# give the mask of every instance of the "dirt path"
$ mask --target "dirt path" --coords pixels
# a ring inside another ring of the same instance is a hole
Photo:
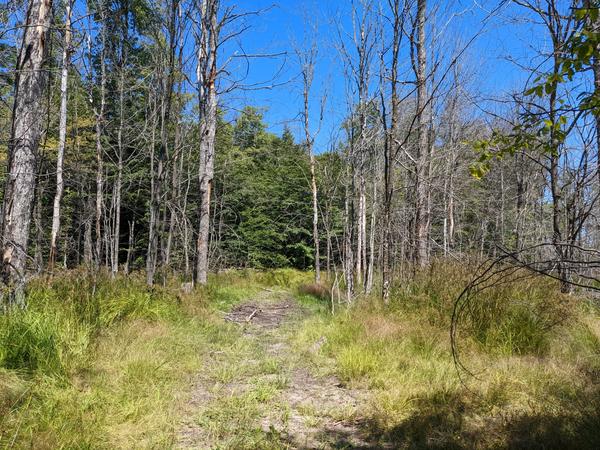
[[[290,448],[294,449],[385,448],[370,441],[360,427],[359,408],[362,397],[361,392],[347,389],[333,376],[321,377],[315,375],[290,346],[289,337],[308,314],[287,292],[267,292],[257,298],[237,306],[224,317],[225,321],[231,323],[229,331],[234,337],[216,343],[205,371],[199,374],[193,387],[186,412],[187,419],[177,434],[177,448],[211,449],[216,448],[242,449],[246,448],[267,449]]]

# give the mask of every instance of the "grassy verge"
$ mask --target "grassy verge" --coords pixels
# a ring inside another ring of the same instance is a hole
[[[263,286],[292,286],[307,278],[305,274],[283,270],[266,274],[250,271],[229,272],[216,276],[211,286],[188,295],[183,294],[175,283],[165,288],[146,289],[142,278],[137,276],[112,281],[103,277],[95,280],[83,272],[68,272],[48,282],[38,281],[32,283],[29,290],[29,308],[25,311],[16,311],[0,317],[0,448],[167,448],[172,445],[182,403],[191,383],[191,376],[197,373],[207,359],[207,353],[216,345],[225,345],[232,331],[218,319],[218,312],[259,292]]]
[[[449,344],[449,328],[452,304],[468,277],[467,271],[454,267],[440,267],[436,272],[422,275],[395,288],[391,306],[385,307],[374,298],[364,298],[352,307],[334,316],[321,314],[308,321],[296,336],[296,345],[304,350],[303,357],[309,359],[325,373],[334,373],[350,387],[368,391],[364,428],[373,435],[396,444],[401,448],[600,448],[600,387],[597,382],[600,371],[600,315],[598,309],[585,301],[562,296],[554,284],[543,281],[517,282],[491,289],[479,298],[460,337],[462,360],[475,377],[463,374],[463,384],[456,371]],[[311,351],[319,341],[325,342],[318,353]]]

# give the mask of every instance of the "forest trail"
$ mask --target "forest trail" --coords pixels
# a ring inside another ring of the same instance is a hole
[[[381,444],[373,444],[362,428],[359,412],[363,397],[362,392],[346,388],[333,376],[320,376],[291,347],[290,338],[303,320],[310,316],[310,311],[302,306],[286,291],[267,291],[253,299],[237,305],[224,316],[224,321],[235,324],[240,332],[233,340],[215,345],[203,371],[198,374],[191,390],[185,414],[186,418],[177,435],[176,448],[273,448],[318,449],[340,448],[355,449],[382,448]],[[311,351],[318,351],[323,342],[318,342]]]

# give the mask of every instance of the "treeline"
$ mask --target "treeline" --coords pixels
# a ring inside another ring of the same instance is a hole
[[[377,287],[387,301],[394,277],[427,267],[436,255],[460,260],[470,255],[489,256],[501,249],[522,249],[540,242],[552,242],[559,278],[569,278],[565,262],[577,256],[572,248],[598,245],[597,203],[599,174],[597,97],[600,89],[600,48],[598,6],[595,1],[540,0],[497,3],[466,42],[454,39],[445,24],[454,14],[438,2],[424,0],[352,1],[347,20],[339,20],[335,57],[342,62],[347,89],[347,113],[338,137],[325,152],[314,147],[322,119],[316,111],[313,83],[322,43],[310,39],[294,51],[302,85],[299,111],[302,132],[295,136],[288,128],[279,136],[268,132],[259,109],[247,107],[235,115],[227,111],[228,94],[240,88],[255,55],[240,58],[232,43],[253,38],[245,32],[260,13],[218,0],[80,1],[31,0],[2,6],[0,131],[6,154],[2,217],[3,273],[6,298],[21,304],[28,274],[81,265],[113,273],[145,270],[148,286],[174,271],[199,283],[206,283],[208,271],[236,267],[314,267],[317,282],[323,267],[344,287],[347,300]],[[468,85],[473,69],[466,59],[471,43],[482,35],[486,24],[507,7],[511,15],[538,22],[540,52],[523,69],[531,80],[511,96],[504,116],[483,114]],[[553,49],[540,48],[547,39]]]

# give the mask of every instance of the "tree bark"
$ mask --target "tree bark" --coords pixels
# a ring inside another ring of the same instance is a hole
[[[53,210],[50,245],[49,264],[50,271],[53,268],[56,256],[56,246],[60,225],[61,203],[64,190],[63,167],[66,141],[67,123],[68,83],[68,72],[70,61],[71,29],[71,18],[72,0],[66,1],[65,24],[65,31],[64,46],[62,56],[62,64],[60,90],[59,138],[56,169],[56,191],[53,204]]]
[[[84,234],[84,264],[89,268],[91,268],[94,260],[93,255],[92,231],[93,213],[93,204],[92,197],[88,196],[85,201],[85,211]]]
[[[354,278],[353,274],[354,266],[354,258],[352,245],[353,219],[353,212],[351,194],[351,177],[349,164],[346,169],[346,181],[344,207],[344,267],[346,290],[346,300],[349,305],[352,301],[354,293]]]
[[[102,235],[104,196],[104,159],[103,150],[104,116],[106,104],[106,34],[105,23],[101,24],[100,38],[101,42],[100,59],[100,93],[99,106],[95,111],[96,122],[95,127],[96,134],[95,138],[96,142],[96,190],[95,213],[95,263],[96,269],[99,269],[102,263],[103,233]],[[100,16],[103,22],[105,18],[104,5],[100,5]],[[92,57],[90,47],[90,61]],[[89,48],[92,44],[88,42]]]
[[[161,75],[161,106],[160,145],[157,157],[157,170],[156,177],[151,194],[150,208],[152,209],[151,214],[154,218],[149,231],[149,243],[146,261],[147,265],[147,285],[152,286],[154,282],[154,276],[158,261],[159,238],[161,238],[164,220],[160,220],[161,207],[163,202],[163,187],[166,177],[166,162],[168,154],[168,126],[170,121],[175,73],[176,49],[177,44],[176,35],[176,25],[178,4],[178,0],[172,0],[169,17],[168,34],[169,50],[166,77]],[[162,263],[166,265],[166,249],[163,253]],[[154,152],[151,157],[154,158]]]
[[[124,93],[125,85],[125,57],[122,55],[120,66],[119,83],[119,125],[117,133],[117,176],[114,188],[112,213],[113,215],[110,243],[111,267],[111,275],[114,279],[118,272],[119,257],[120,237],[120,225],[121,197],[124,162],[124,147],[123,140],[125,105]]]
[[[131,220],[133,221],[129,221],[129,228],[128,243],[127,256],[124,268],[124,272],[126,275],[129,274],[131,267],[131,263],[133,258],[135,238],[134,229],[135,231],[135,220]]]
[[[219,5],[219,0],[204,0],[202,10],[200,37],[198,52],[198,70],[200,118],[200,157],[199,172],[200,194],[200,216],[198,228],[196,274],[195,281],[200,284],[206,284],[209,266],[208,254],[209,250],[210,213],[212,188],[214,173],[214,158],[217,115],[217,104],[216,79],[217,73],[218,25],[217,16]]]
[[[377,218],[377,177],[374,177],[372,183],[372,198],[370,222],[369,239],[369,252],[368,263],[366,273],[365,292],[367,295],[371,293],[373,285],[375,258],[375,233]]]
[[[427,0],[418,0],[417,7],[417,43],[417,65],[416,72],[417,94],[418,132],[416,178],[415,189],[416,193],[415,200],[415,262],[417,266],[423,267],[429,264],[428,239],[429,232],[427,175],[428,171],[429,141],[428,137],[427,96],[427,55],[425,33]]]
[[[35,196],[38,149],[43,123],[44,94],[47,87],[47,72],[44,68],[47,51],[48,37],[52,13],[52,0],[29,0],[22,41],[17,62],[11,132],[8,151],[8,170],[4,195],[2,229],[2,269],[3,281],[8,290],[7,306],[14,304],[24,306],[25,302],[24,290],[27,259],[28,240],[31,221],[32,204]]]
[[[309,165],[311,178],[310,182],[311,186],[313,217],[312,215],[314,258],[315,282],[319,283],[321,278],[320,273],[320,244],[318,222],[318,194],[316,178],[316,162],[313,149],[314,140],[310,132],[309,109],[309,96],[314,76],[314,69],[316,54],[316,46],[314,46],[303,55],[300,55],[302,65],[304,114],[304,121],[305,143],[309,159]]]
[[[389,304],[390,294],[390,289],[392,281],[391,256],[393,252],[393,243],[391,226],[392,216],[392,205],[394,189],[394,160],[399,151],[397,142],[398,134],[399,103],[397,86],[398,80],[398,70],[400,46],[403,28],[403,18],[399,0],[393,0],[393,24],[392,57],[389,83],[391,84],[391,111],[390,126],[387,130],[387,117],[384,116],[383,121],[385,134],[384,151],[383,228],[382,253],[382,298],[385,304]],[[382,104],[385,112],[385,98],[382,97]],[[384,65],[382,53],[382,67]]]

